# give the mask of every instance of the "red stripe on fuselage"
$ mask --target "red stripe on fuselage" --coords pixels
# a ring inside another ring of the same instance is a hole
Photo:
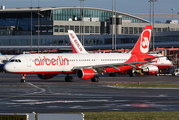
[[[45,71],[41,71],[37,72],[13,72],[11,73],[18,74],[58,74],[62,73],[67,74],[76,74],[76,71],[49,71],[43,72]]]

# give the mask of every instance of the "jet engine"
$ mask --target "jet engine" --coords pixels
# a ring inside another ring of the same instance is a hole
[[[58,74],[37,74],[37,76],[41,79],[48,79],[52,78]]]
[[[143,73],[147,73],[151,75],[153,75],[157,74],[159,69],[158,68],[157,66],[156,66],[151,65],[147,66],[144,68],[142,70]]]
[[[81,79],[90,79],[99,74],[93,69],[79,69],[77,72],[77,76]]]

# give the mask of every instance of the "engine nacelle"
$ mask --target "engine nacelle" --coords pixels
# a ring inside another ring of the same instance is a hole
[[[94,77],[96,75],[98,75],[97,71],[96,73],[94,69],[79,69],[77,72],[77,76],[81,79],[90,79]]]
[[[48,79],[52,78],[58,74],[37,74],[37,76],[41,79]]]
[[[143,73],[147,73],[153,75],[157,74],[159,69],[158,68],[157,66],[150,65],[148,66],[147,66],[144,68],[142,70]]]

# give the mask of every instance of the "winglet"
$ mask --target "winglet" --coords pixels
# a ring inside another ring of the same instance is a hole
[[[131,52],[131,54],[148,54],[149,44],[149,43],[151,36],[152,25],[147,25],[140,36],[140,37],[134,47]]]
[[[75,53],[88,53],[84,48],[77,37],[73,30],[68,30],[68,32],[71,44],[72,48],[72,52]]]

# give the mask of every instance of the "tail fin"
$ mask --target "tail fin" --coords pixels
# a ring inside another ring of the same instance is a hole
[[[88,53],[84,48],[77,37],[73,30],[68,30],[68,32],[71,44],[72,48],[72,52],[75,53]]]
[[[149,44],[150,39],[151,37],[151,33],[152,25],[147,25],[143,31],[140,37],[134,47],[131,52],[131,54],[148,54]]]

